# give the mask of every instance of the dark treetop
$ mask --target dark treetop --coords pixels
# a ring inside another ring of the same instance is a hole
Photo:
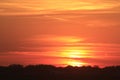
[[[120,66],[111,66],[103,68],[99,68],[98,66],[91,67],[91,66],[73,67],[72,66],[62,67],[57,67],[50,65],[31,65],[25,66],[17,64],[11,64],[13,65],[5,66],[0,66],[0,80],[120,80]]]

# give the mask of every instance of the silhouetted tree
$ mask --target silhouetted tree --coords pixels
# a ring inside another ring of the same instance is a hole
[[[63,67],[57,67],[50,65],[31,65],[25,66],[17,64],[11,64],[13,65],[5,66],[0,66],[0,80],[120,80],[120,66],[111,66],[103,68],[99,68],[99,66],[92,66],[94,67],[89,66],[75,67],[71,66]]]

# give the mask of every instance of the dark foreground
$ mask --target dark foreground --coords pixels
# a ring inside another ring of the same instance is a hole
[[[31,65],[23,67],[22,65],[9,65],[11,66],[3,67],[5,66],[0,66],[0,80],[120,80],[120,66],[113,66],[102,68],[97,67],[99,66],[90,67],[92,66],[74,67],[70,66],[62,68],[63,67],[55,67],[51,65]]]

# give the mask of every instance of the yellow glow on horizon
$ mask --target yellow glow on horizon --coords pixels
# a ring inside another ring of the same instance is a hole
[[[71,61],[68,61],[66,65],[69,65],[75,67],[75,66],[80,67],[84,65],[85,65],[85,63],[73,60],[69,60]]]
[[[85,65],[87,64],[84,62],[79,61],[81,60],[79,59],[89,57],[87,55],[88,53],[84,50],[79,50],[81,49],[74,47],[70,47],[72,48],[66,48],[66,50],[64,50],[61,54],[61,56],[66,58],[69,59],[63,62],[67,65],[73,66],[77,66],[79,67]]]

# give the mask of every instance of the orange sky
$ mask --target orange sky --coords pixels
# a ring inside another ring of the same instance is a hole
[[[106,66],[111,65],[120,65],[120,36],[119,38],[120,25],[119,20],[120,22],[120,0],[3,0],[1,1],[0,2],[0,38],[0,65],[6,65],[15,63],[22,64],[50,64],[58,66],[73,65],[73,66],[92,65]]]

